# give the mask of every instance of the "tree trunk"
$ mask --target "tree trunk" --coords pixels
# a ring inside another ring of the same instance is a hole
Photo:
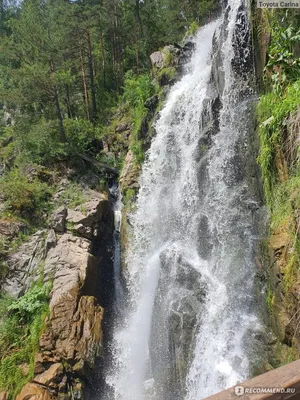
[[[89,121],[90,119],[89,106],[89,102],[87,86],[86,77],[84,66],[84,60],[82,51],[81,42],[79,35],[78,33],[78,38],[80,54],[80,62],[82,77],[84,93],[84,100],[86,111],[86,117]]]
[[[59,124],[59,126],[61,141],[64,142],[66,141],[65,132],[63,124],[63,118],[60,105],[58,93],[56,84],[54,80],[54,76],[55,70],[53,59],[51,59],[50,64],[50,70],[51,76],[54,82],[53,85],[53,90],[55,103],[56,113]]]
[[[104,44],[103,33],[101,29],[100,34],[100,47],[102,62],[102,75],[103,85],[105,88],[106,84],[106,72],[105,57]]]
[[[71,104],[70,101],[70,92],[69,85],[65,85],[66,97],[66,104],[67,108],[68,118],[72,118]]]
[[[88,63],[89,67],[90,83],[91,88],[92,108],[92,120],[94,121],[97,117],[97,110],[96,97],[96,93],[94,79],[93,54],[92,56],[91,40],[89,30],[86,30],[86,36],[88,51]]]

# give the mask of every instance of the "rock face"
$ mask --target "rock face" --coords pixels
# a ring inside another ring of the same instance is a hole
[[[24,386],[21,392],[16,398],[16,400],[30,400],[28,399],[35,400],[53,400],[56,398],[49,391],[45,389],[41,386],[31,383],[29,383]]]
[[[62,233],[65,231],[65,226],[67,214],[68,212],[66,206],[63,206],[58,209],[55,212],[52,216],[51,220],[51,224],[55,232]]]
[[[94,191],[89,191],[89,200],[83,204],[79,209],[79,207],[74,210],[68,210],[67,217],[67,222],[71,224],[73,229],[81,236],[86,238],[91,239],[101,236],[103,232],[103,225],[101,225],[102,218],[109,212],[110,205],[106,197],[99,193]]]
[[[299,228],[300,222],[299,194],[299,187],[295,184],[289,198],[284,199],[290,210],[287,216],[279,223],[277,227],[272,229],[268,244],[267,274],[269,287],[268,301],[271,317],[272,325],[282,345],[282,354],[277,355],[280,362],[284,359],[286,350],[293,353],[295,357],[299,358],[300,354],[299,310],[300,298],[300,275],[298,267],[299,259],[299,251],[296,244],[300,236]],[[286,130],[281,148],[276,149],[275,159],[278,178],[280,182],[287,185],[291,180],[290,175],[298,161],[299,126],[300,120],[300,111],[298,108],[285,122]]]
[[[140,167],[136,165],[133,152],[129,150],[126,156],[125,161],[120,178],[120,182],[121,190],[126,191],[124,190],[131,189],[138,189],[139,185],[137,181],[139,176],[140,171]]]
[[[74,210],[68,209],[64,206],[56,210],[51,219],[51,229],[37,232],[8,259],[9,276],[2,289],[16,298],[26,292],[32,281],[39,278],[43,275],[45,283],[52,281],[52,290],[50,295],[49,314],[45,321],[43,332],[39,341],[39,350],[35,358],[34,370],[35,376],[31,382],[24,386],[16,400],[27,400],[31,399],[42,400],[81,398],[83,386],[83,382],[87,380],[90,370],[94,367],[96,359],[101,355],[102,347],[102,322],[104,310],[99,304],[101,281],[104,267],[101,263],[101,252],[92,248],[96,240],[98,246],[107,246],[107,237],[112,239],[113,229],[113,212],[106,196],[94,191],[89,191],[89,200]],[[3,393],[1,400],[6,400]]]
[[[39,279],[45,257],[45,241],[47,234],[46,230],[36,232],[29,240],[20,246],[17,252],[7,258],[8,275],[6,280],[2,286],[2,291],[7,293],[13,297],[18,297],[26,292],[28,289],[32,280]]]

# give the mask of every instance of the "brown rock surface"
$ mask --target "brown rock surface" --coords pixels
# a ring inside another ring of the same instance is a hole
[[[82,390],[81,380],[89,368],[93,368],[96,358],[101,354],[102,346],[102,330],[103,308],[98,304],[97,295],[97,288],[99,269],[99,259],[91,254],[92,248],[92,243],[90,239],[99,239],[99,243],[105,247],[112,236],[113,230],[113,213],[106,195],[89,190],[88,195],[89,200],[75,210],[68,210],[68,221],[76,226],[77,233],[82,236],[75,236],[70,232],[64,233],[62,229],[55,229],[62,235],[56,235],[53,229],[38,232],[20,247],[18,251],[9,258],[8,263],[11,274],[4,288],[7,292],[17,296],[26,291],[32,281],[39,278],[43,272],[45,283],[52,281],[52,290],[50,296],[49,315],[46,319],[43,332],[40,338],[40,348],[35,357],[34,372],[35,376],[31,383],[26,384],[16,400],[50,400],[63,397],[69,398],[68,392],[73,384],[73,390]],[[65,212],[63,207],[58,214],[64,218]],[[4,396],[1,400],[7,400]]]
[[[56,398],[48,391],[42,387],[32,383],[29,383],[25,385],[20,393],[16,398],[16,400],[52,400]]]
[[[136,163],[135,161],[133,151],[129,150],[126,156],[124,166],[122,170],[122,173],[120,177],[120,183],[122,192],[130,188],[131,189],[138,189],[139,187],[138,180],[140,172],[140,168]]]
[[[102,326],[103,310],[95,299],[98,265],[98,259],[90,254],[91,244],[90,240],[65,233],[59,239],[56,246],[49,250],[45,265],[46,276],[53,276],[53,286],[50,303],[50,314],[45,323],[45,329],[40,339],[40,351],[35,360],[35,372],[40,374],[34,379],[41,383],[49,385],[49,378],[53,377],[55,371],[59,376],[63,375],[61,360],[67,361],[72,369],[73,376],[83,376],[86,366],[93,367],[96,357],[100,355],[102,343]],[[58,380],[52,381],[51,386],[55,384],[65,391],[65,387]],[[90,296],[81,296],[87,292]]]

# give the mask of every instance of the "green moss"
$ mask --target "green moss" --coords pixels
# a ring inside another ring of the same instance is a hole
[[[273,309],[275,301],[275,295],[271,289],[270,285],[268,285],[267,290],[267,295],[266,300],[268,309],[271,314],[273,313]]]
[[[165,67],[156,72],[156,77],[159,82],[160,82],[164,79],[170,81],[176,77],[177,72],[175,67],[174,67],[168,66],[170,67]]]
[[[193,21],[187,30],[186,35],[187,36],[194,36],[199,28],[199,23],[197,21]]]
[[[127,205],[135,195],[135,190],[130,188],[126,190],[125,195],[123,201],[125,206],[126,205]]]

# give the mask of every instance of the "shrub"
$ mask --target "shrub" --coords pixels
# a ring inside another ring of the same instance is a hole
[[[48,121],[44,118],[42,118],[38,121],[32,121],[24,117],[21,117],[14,128],[14,134],[19,155],[18,157],[24,162],[29,162],[41,164],[48,164],[54,161],[65,157],[65,150],[63,145],[60,141],[59,129],[56,121]]]
[[[148,74],[144,74],[139,76],[135,76],[131,70],[126,75],[124,83],[124,90],[123,94],[122,99],[127,105],[130,109],[132,117],[134,128],[133,132],[131,145],[131,149],[134,153],[137,164],[141,164],[144,160],[144,154],[141,141],[138,138],[138,133],[141,128],[144,119],[148,112],[148,111],[145,107],[145,102],[154,94],[156,89]]]
[[[98,138],[100,134],[98,130],[91,122],[87,120],[82,118],[76,119],[65,119],[64,122],[65,133],[66,137],[65,152],[68,156],[78,153],[87,152],[93,147],[93,141]]]
[[[49,186],[45,183],[40,182],[36,177],[31,179],[24,174],[23,175],[19,169],[13,168],[0,182],[5,203],[5,211],[14,213],[19,216],[25,218],[37,218],[42,216],[42,212],[44,211],[51,193]]]
[[[294,48],[295,45],[300,42],[300,30],[297,24],[290,23],[291,18],[288,13],[284,16],[280,17],[275,14],[271,21],[272,38],[268,53],[269,60],[265,70],[270,73],[268,75],[271,79],[272,84],[275,90],[280,90],[281,86],[285,86],[290,82],[299,79],[300,73],[300,60],[295,53]]]

